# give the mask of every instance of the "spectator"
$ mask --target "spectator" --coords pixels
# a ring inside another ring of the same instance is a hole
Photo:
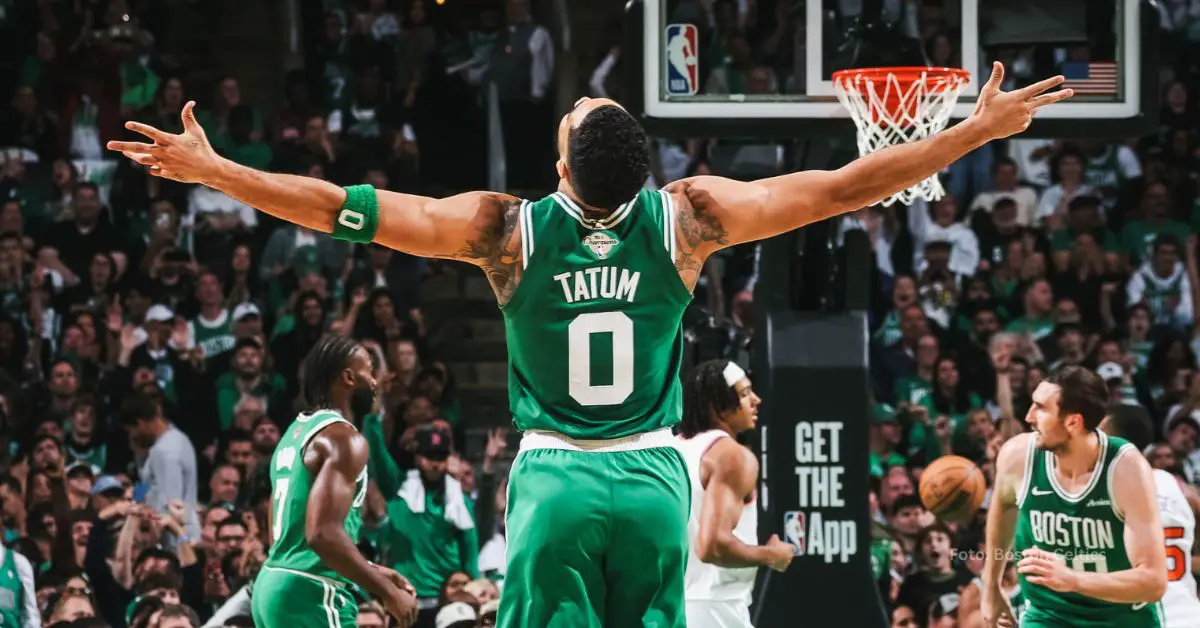
[[[954,551],[950,530],[939,522],[921,529],[916,538],[918,571],[906,578],[897,598],[897,603],[912,608],[931,609],[931,619],[937,619],[945,615],[953,617],[957,608],[957,598],[960,588],[969,584],[971,575],[955,568],[952,560]],[[953,602],[942,603],[943,598],[951,594],[955,597]],[[926,626],[941,626],[926,622]]]
[[[487,71],[488,81],[496,86],[500,108],[501,123],[505,136],[506,162],[512,170],[508,174],[510,184],[517,189],[529,189],[541,187],[546,182],[539,177],[540,172],[550,172],[545,167],[549,157],[548,143],[520,141],[522,130],[552,124],[553,117],[546,105],[550,102],[550,87],[555,65],[555,50],[548,31],[533,19],[529,0],[508,0],[505,6],[506,24],[497,42],[492,46]]]
[[[894,409],[886,404],[876,404],[873,413],[873,421],[870,428],[870,474],[875,477],[883,477],[886,469],[897,466],[903,467],[905,458],[895,451],[900,444],[902,435],[901,428]]]
[[[1134,268],[1153,257],[1155,244],[1159,234],[1168,233],[1174,236],[1177,243],[1186,243],[1191,232],[1187,224],[1171,219],[1171,201],[1168,188],[1161,183],[1147,185],[1143,192],[1140,207],[1142,217],[1128,222],[1121,233],[1121,239],[1127,259],[1127,267]]]
[[[1165,325],[1181,330],[1191,327],[1194,322],[1194,314],[1191,284],[1180,255],[1181,244],[1171,233],[1162,233],[1155,238],[1152,257],[1141,265],[1131,277],[1127,287],[1127,299],[1130,304],[1143,304],[1147,306],[1153,323],[1157,325]]]
[[[235,416],[235,408],[245,397],[253,397],[258,399],[268,411],[286,403],[284,399],[287,387],[282,375],[266,371],[264,349],[257,339],[247,338],[238,340],[232,351],[231,370],[217,378],[216,385],[218,419],[222,430],[227,430],[232,426]]]
[[[360,604],[358,610],[358,616],[356,622],[356,628],[386,628],[388,624],[388,617],[386,613],[377,603],[369,602]]]
[[[160,613],[158,617],[157,628],[199,628],[201,623],[196,611],[189,607],[177,603],[166,605]]]
[[[438,598],[444,581],[453,573],[465,571],[470,579],[478,577],[478,535],[474,520],[474,507],[464,494],[461,485],[447,473],[447,460],[451,453],[451,436],[448,431],[434,427],[419,429],[416,435],[416,469],[408,472],[397,497],[388,505],[389,525],[387,540],[389,563],[399,572],[406,575],[416,589],[420,611],[419,625],[424,625],[437,615]]]
[[[168,504],[177,500],[194,505],[197,501],[197,473],[195,451],[189,439],[163,416],[163,407],[159,402],[145,395],[137,395],[126,400],[122,407],[122,421],[130,431],[131,439],[146,450],[147,454],[139,472],[145,503],[159,513],[168,513]],[[199,537],[200,529],[193,517],[187,524],[187,535],[194,538]]]
[[[42,625],[34,583],[34,570],[28,559],[5,545],[0,543],[0,624],[17,628],[38,628]]]
[[[47,603],[46,623],[52,625],[58,622],[73,622],[77,620],[94,617],[96,612],[92,601],[84,595],[71,592],[66,592],[57,595],[53,595]],[[27,623],[26,625],[40,625]]]
[[[238,499],[238,493],[241,483],[241,472],[237,466],[230,464],[219,464],[212,470],[209,486],[209,498],[208,503],[214,506],[221,504],[234,505]]]
[[[477,615],[475,609],[469,604],[462,602],[453,602],[440,609],[437,613],[435,622],[436,628],[472,628],[477,626]]]
[[[1052,169],[1056,176],[1056,183],[1042,193],[1036,212],[1036,220],[1051,229],[1059,228],[1066,216],[1069,206],[1077,196],[1094,196],[1096,191],[1084,182],[1083,155],[1074,149],[1061,152],[1055,157]]]
[[[1020,185],[1021,178],[1016,161],[1007,157],[1000,157],[993,162],[992,182],[993,190],[980,192],[971,203],[969,210],[974,213],[991,212],[1000,200],[1011,200],[1016,211],[1012,219],[1016,224],[1025,227],[1034,226],[1037,200],[1037,194],[1031,187]]]
[[[200,311],[197,316],[188,322],[188,342],[184,349],[199,348],[205,357],[211,357],[229,351],[234,346],[233,325],[230,309],[224,306],[224,296],[220,281],[214,273],[203,273],[198,277],[195,296],[200,305]]]

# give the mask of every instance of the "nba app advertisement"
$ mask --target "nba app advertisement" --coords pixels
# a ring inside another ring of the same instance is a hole
[[[795,425],[794,455],[797,492],[797,510],[785,511],[783,525],[785,540],[792,544],[795,556],[820,558],[824,564],[846,563],[857,553],[858,524],[847,507],[843,480],[846,470],[843,454],[842,431],[845,426],[843,422],[800,422]]]

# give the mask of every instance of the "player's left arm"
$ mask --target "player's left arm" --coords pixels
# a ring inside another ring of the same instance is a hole
[[[1036,109],[1072,96],[1071,89],[1043,93],[1063,83],[1063,77],[1057,76],[1018,90],[1000,92],[1004,66],[995,63],[991,78],[982,90],[975,113],[964,122],[922,141],[893,146],[868,155],[834,171],[806,171],[750,182],[741,182],[714,176],[699,176],[678,181],[666,188],[676,198],[686,198],[687,205],[679,210],[679,231],[687,248],[684,252],[700,263],[715,250],[736,244],[764,239],[837,215],[872,205],[933,175],[987,142],[1019,133],[1027,128]]]
[[[1185,498],[1196,519],[1200,522],[1200,492],[1195,485],[1181,481],[1178,483]]]
[[[1116,603],[1156,602],[1162,598],[1167,584],[1163,531],[1159,514],[1156,485],[1151,467],[1143,456],[1130,454],[1119,457],[1113,470],[1113,500],[1125,517],[1124,542],[1132,568],[1125,570],[1107,573],[1077,572],[1077,585],[1074,592],[1090,597]]]

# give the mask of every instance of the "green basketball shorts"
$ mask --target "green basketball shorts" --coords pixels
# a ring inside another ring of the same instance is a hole
[[[323,579],[286,570],[264,567],[257,576],[251,594],[252,614],[256,628],[355,628],[358,611],[357,604],[350,592]]]
[[[498,619],[498,628],[685,628],[684,575],[688,556],[687,527],[690,505],[690,483],[681,454],[669,445],[675,437],[667,429],[622,439],[583,443],[544,433],[527,433],[510,475],[506,521],[508,562]]]
[[[1032,606],[1021,616],[1020,628],[1161,628],[1166,625],[1161,613],[1161,603],[1154,603],[1142,607],[1136,611],[1130,611],[1115,605],[1112,613],[1105,616],[1093,615],[1089,617],[1071,616],[1069,612],[1052,612]]]

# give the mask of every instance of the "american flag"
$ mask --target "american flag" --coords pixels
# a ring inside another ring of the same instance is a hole
[[[1116,95],[1118,91],[1117,64],[1109,61],[1091,62],[1066,62],[1061,65],[1061,71],[1066,80],[1061,87],[1073,89],[1077,95]]]

